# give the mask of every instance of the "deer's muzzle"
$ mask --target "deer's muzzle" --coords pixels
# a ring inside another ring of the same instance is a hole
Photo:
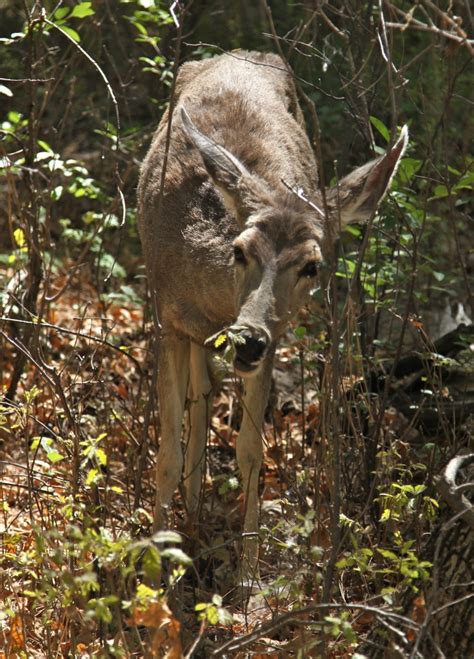
[[[251,328],[243,328],[236,335],[238,339],[235,343],[235,348],[234,367],[237,373],[245,377],[258,369],[264,357],[269,344],[269,338],[265,331]]]

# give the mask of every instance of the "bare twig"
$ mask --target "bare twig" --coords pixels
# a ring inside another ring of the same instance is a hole
[[[387,0],[385,0],[385,4],[396,14],[405,20],[405,23],[386,22],[387,27],[404,31],[409,28],[421,31],[428,32],[465,46],[472,56],[474,53],[474,40],[468,38],[464,31],[460,30],[460,26],[453,21],[446,12],[444,12],[431,2],[426,2],[427,6],[435,9],[437,14],[442,16],[443,20],[452,26],[455,31],[448,31],[438,27],[433,23],[427,24],[413,17],[413,11],[407,12],[397,7]]]
[[[283,179],[281,179],[282,184],[290,191],[296,196],[307,204],[308,206],[314,210],[323,218],[325,217],[324,212],[312,201],[306,196],[305,191],[301,188],[293,187]]]
[[[386,619],[393,623],[398,623],[416,631],[419,626],[416,622],[409,618],[398,614],[375,607],[362,604],[354,604],[322,603],[313,605],[294,611],[290,611],[276,617],[269,622],[255,627],[252,632],[232,639],[223,644],[213,651],[212,656],[222,657],[225,653],[243,649],[259,639],[281,629],[283,625],[291,624],[296,621],[300,621],[301,617],[312,613],[335,610],[347,610],[367,612]],[[398,632],[403,634],[400,629]]]
[[[94,66],[104,81],[108,92],[114,106],[116,120],[117,136],[119,136],[120,130],[120,119],[118,103],[111,85],[104,71],[93,57],[76,41],[64,30],[60,26],[46,18],[46,14],[44,10],[40,20],[58,31],[73,44],[76,49],[80,51],[83,56]]]
[[[74,336],[95,342],[128,357],[135,365],[139,373],[143,372],[139,361],[125,350],[104,339],[78,331],[62,327],[42,320],[34,321],[5,316],[1,316],[0,321],[30,325],[38,326],[43,329],[47,329],[56,331],[59,333]]]
[[[377,35],[381,50],[382,56],[386,62],[387,66],[387,72],[388,86],[391,109],[391,136],[393,139],[396,133],[398,113],[394,88],[393,73],[397,73],[397,70],[392,60],[391,50],[389,45],[385,20],[383,9],[383,0],[379,0],[379,6],[381,30],[378,31]]]

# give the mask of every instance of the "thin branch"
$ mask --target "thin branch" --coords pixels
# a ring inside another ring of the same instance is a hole
[[[96,69],[104,81],[108,92],[113,103],[116,117],[117,135],[118,137],[120,130],[120,119],[117,99],[116,98],[111,85],[104,71],[92,56],[64,30],[58,25],[46,18],[45,12],[43,14],[40,20],[57,30],[73,44],[81,53]]]
[[[54,80],[54,78],[45,78],[41,79],[33,78],[10,78],[0,77],[0,82],[21,83],[19,84],[30,83],[44,83],[49,82]]]
[[[355,604],[324,603],[312,605],[295,611],[288,612],[276,617],[271,621],[255,627],[252,632],[230,640],[213,651],[212,656],[222,657],[227,652],[243,649],[262,637],[281,629],[282,625],[286,625],[298,621],[302,615],[306,615],[318,611],[328,611],[336,609],[368,612],[394,622],[398,623],[416,631],[420,627],[417,623],[411,619],[393,612],[362,604]]]
[[[303,201],[314,210],[323,218],[325,217],[324,212],[313,202],[306,197],[305,191],[301,188],[293,187],[283,179],[281,179],[282,184],[290,191],[301,200]]]
[[[78,331],[62,327],[58,325],[52,324],[42,320],[36,321],[30,321],[22,319],[3,316],[0,316],[0,321],[38,326],[42,329],[48,329],[56,331],[60,333],[74,336],[78,338],[83,338],[107,347],[127,356],[135,365],[141,374],[142,370],[140,362],[126,351],[104,339]]]
[[[390,8],[392,12],[396,14],[405,20],[403,24],[391,22],[386,22],[386,26],[394,29],[398,29],[404,31],[409,28],[434,34],[455,42],[461,45],[465,45],[471,55],[474,55],[474,39],[468,39],[466,34],[460,28],[446,13],[436,7],[433,2],[425,1],[430,8],[435,9],[437,14],[441,15],[442,19],[454,27],[457,33],[439,28],[433,23],[429,25],[413,17],[413,10],[407,12],[397,7],[387,0],[385,0],[385,4]]]

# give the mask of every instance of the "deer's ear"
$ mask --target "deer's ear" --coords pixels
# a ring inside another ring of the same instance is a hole
[[[215,142],[199,130],[192,121],[184,107],[181,107],[181,114],[182,123],[185,131],[200,153],[207,171],[212,180],[221,193],[226,208],[235,215],[240,222],[244,223],[250,214],[256,210],[262,203],[261,198],[266,193],[263,182],[249,172],[243,163],[229,151]]]
[[[373,215],[390,186],[391,181],[396,171],[408,143],[408,129],[405,125],[398,140],[386,154],[358,168],[342,179],[338,185],[328,191],[327,198],[331,221],[335,221],[343,227],[351,222],[367,222]]]

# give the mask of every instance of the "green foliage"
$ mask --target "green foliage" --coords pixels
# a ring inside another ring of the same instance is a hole
[[[356,642],[357,637],[348,618],[349,618],[349,612],[344,612],[339,616],[325,616],[324,620],[327,624],[328,630],[331,635],[335,637],[338,637],[342,635],[345,642],[350,645]]]
[[[37,211],[41,225],[45,225],[52,216],[58,217],[57,222],[62,228],[62,247],[63,253],[57,263],[62,263],[65,253],[72,258],[87,245],[95,263],[103,276],[125,279],[125,271],[117,261],[116,257],[104,248],[104,236],[120,228],[121,222],[114,213],[105,213],[100,209],[111,201],[104,192],[100,184],[90,173],[84,163],[72,158],[64,158],[58,153],[43,139],[38,139],[35,146],[33,161],[36,173],[48,183],[37,197]],[[15,248],[8,253],[0,254],[0,260],[13,267],[16,272],[22,270],[28,262],[29,243],[24,230],[20,225],[13,229]],[[28,121],[19,113],[10,111],[2,125],[7,141],[23,140],[28,127]],[[87,204],[88,209],[82,213],[79,221],[61,215],[64,207],[70,207],[71,199],[79,200],[82,205]],[[9,177],[15,177],[21,182],[26,165],[27,155],[16,159],[14,165],[8,161],[6,170]],[[54,258],[54,251],[50,252],[45,244],[43,258],[48,261]],[[126,216],[130,221],[134,214],[131,210],[125,211]]]
[[[431,497],[424,496],[419,497],[427,489],[424,484],[419,485],[403,484],[392,482],[388,492],[381,492],[379,496],[380,503],[382,510],[380,521],[385,523],[389,520],[394,520],[400,522],[404,517],[417,514],[428,519],[433,519],[438,505],[437,501]]]
[[[107,433],[102,433],[96,438],[89,438],[81,442],[82,450],[82,454],[84,457],[81,467],[86,474],[85,483],[86,487],[90,487],[92,485],[97,485],[103,478],[103,470],[107,464],[107,456],[103,448],[98,445],[107,437]]]
[[[52,16],[52,23],[64,32],[75,42],[79,43],[81,39],[79,33],[68,23],[72,19],[77,19],[81,20],[96,13],[92,7],[92,2],[80,2],[72,7],[66,7],[64,6],[57,8]],[[45,32],[50,28],[46,25]]]
[[[366,303],[371,305],[374,313],[385,311],[394,314],[404,315],[408,297],[400,292],[409,292],[421,305],[429,305],[428,293],[454,297],[463,289],[463,270],[454,271],[449,265],[443,265],[444,254],[439,254],[441,245],[434,242],[448,229],[442,224],[441,215],[450,211],[439,207],[440,200],[450,197],[453,205],[460,209],[467,203],[465,193],[472,190],[472,172],[470,168],[470,158],[466,159],[464,175],[451,166],[449,170],[455,181],[449,187],[431,184],[421,176],[422,160],[408,156],[402,160],[389,196],[389,203],[383,205],[373,227],[363,255],[359,249],[363,236],[363,229],[349,225],[347,232],[358,244],[358,248],[340,255],[337,272],[339,278],[352,281],[358,271]],[[371,117],[371,122],[386,140],[389,135],[387,127],[378,119]],[[416,283],[414,277],[414,261],[416,261]]]
[[[288,522],[284,513],[290,509],[288,501],[274,501],[275,505],[281,507],[283,514],[278,522],[270,529],[262,527],[262,534],[271,548],[291,558],[292,569],[278,574],[268,586],[268,595],[282,602],[289,601],[299,602],[303,606],[306,597],[316,592],[322,582],[321,562],[324,555],[324,550],[314,542],[316,526],[315,511],[311,510],[304,514],[297,514],[297,519],[293,522]]]
[[[37,437],[33,438],[30,448],[36,453],[39,448],[46,454],[46,458],[53,464],[62,460],[66,457],[58,451],[55,447],[55,442],[53,438],[44,436],[42,437]]]
[[[211,603],[199,603],[195,605],[195,610],[198,614],[198,619],[211,625],[221,624],[222,625],[229,625],[233,623],[233,618],[229,611],[222,606],[222,597],[216,594],[213,594]]]
[[[17,540],[10,532],[4,536],[4,549],[0,561],[2,569],[8,569],[10,575],[21,577],[23,584],[23,596],[27,601],[30,613],[46,624],[71,607],[76,607],[86,619],[93,623],[111,625],[118,615],[128,615],[131,610],[145,608],[153,602],[165,600],[165,590],[150,588],[142,579],[159,579],[162,562],[166,560],[174,567],[170,584],[175,584],[185,571],[190,559],[176,547],[170,546],[163,548],[163,544],[180,542],[181,538],[176,533],[158,534],[151,540],[137,541],[123,533],[118,538],[108,529],[100,528],[89,515],[84,504],[79,504],[68,497],[61,497],[56,514],[56,528],[48,530],[38,527],[35,532],[34,544],[21,549],[16,548]],[[15,617],[17,608],[13,597],[7,597],[0,607],[0,626]],[[217,609],[220,620],[228,620],[226,612],[220,605]]]
[[[173,24],[173,20],[169,12],[169,7],[161,1],[147,0],[139,0],[135,3],[128,0],[120,0],[121,4],[130,6],[133,10],[131,14],[124,14],[124,18],[136,29],[135,39],[136,43],[141,45],[147,54],[141,55],[138,59],[142,64],[143,73],[150,73],[157,77],[158,81],[166,87],[170,87],[172,83],[172,63],[162,53],[160,49],[164,28]]]

